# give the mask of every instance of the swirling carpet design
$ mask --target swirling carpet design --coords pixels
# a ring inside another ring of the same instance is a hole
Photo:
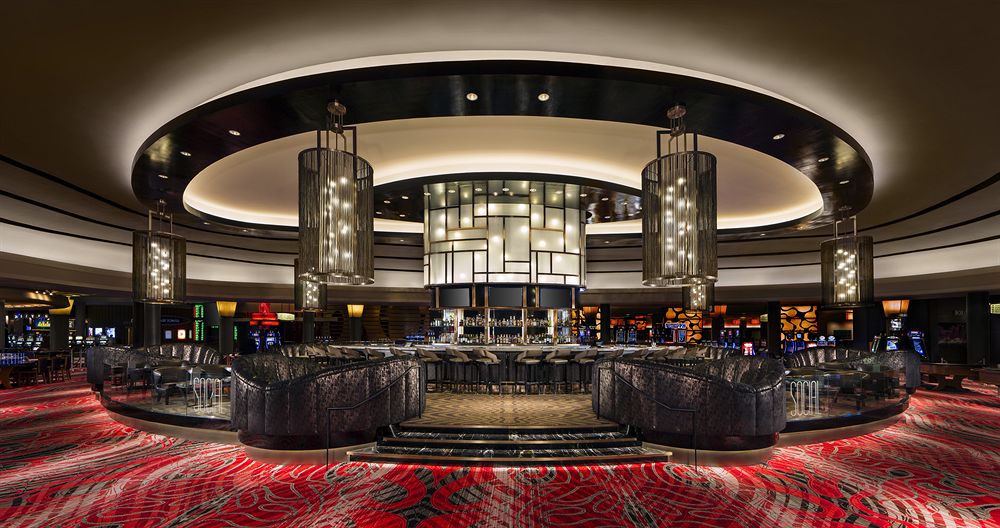
[[[67,382],[0,392],[0,527],[171,526],[491,527],[814,526],[1000,526],[1000,401],[993,387],[959,395],[919,391],[904,417],[895,425],[867,436],[806,446],[779,448],[768,463],[751,467],[694,469],[687,465],[661,464],[563,469],[443,468],[353,463],[330,466],[274,466],[249,460],[237,446],[177,440],[134,430],[110,420],[82,382]]]

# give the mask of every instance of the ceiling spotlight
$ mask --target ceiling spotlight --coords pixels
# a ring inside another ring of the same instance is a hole
[[[766,236],[766,233],[760,233],[759,236],[762,237]]]
[[[818,163],[823,163],[827,161],[831,158],[827,157],[822,157],[822,158],[817,159]]]
[[[410,198],[406,195],[401,195],[401,199],[407,200]]]
[[[536,189],[534,188],[529,188],[529,192],[536,192]]]
[[[192,154],[190,152],[186,151],[180,151],[179,153],[183,156],[188,157],[192,156]]]
[[[383,203],[386,204],[391,204],[391,201],[389,200],[384,200]]]
[[[604,241],[605,244],[609,244],[611,242],[607,240]]]
[[[376,211],[375,214],[379,215],[384,214],[380,211]]]
[[[162,179],[167,179],[170,177],[164,174],[158,174],[158,177]]]
[[[550,99],[550,95],[548,93],[542,92],[543,93],[539,93],[537,97],[539,101],[544,102],[548,101]]]
[[[612,217],[608,216],[604,216],[603,218],[606,220],[610,219]]]
[[[784,138],[786,134],[782,133],[777,133],[779,134],[775,134],[772,138],[774,140],[779,140]]]
[[[231,135],[235,136],[239,136],[242,134],[238,131],[233,129],[231,129],[227,132]]]
[[[607,201],[610,199],[607,197],[603,197],[602,196],[601,201]]]
[[[845,185],[851,182],[849,181],[851,180],[843,180],[838,183],[841,185]]]
[[[202,223],[205,225],[210,225],[210,222],[206,222],[208,221]]]
[[[245,232],[249,232],[249,229],[244,229],[241,231]]]
[[[429,192],[424,192],[424,195],[427,196],[431,196],[431,193]]]
[[[506,187],[503,187],[502,190],[504,192],[508,192],[510,189]]]
[[[454,189],[448,189],[448,191],[447,192],[452,194],[456,193],[456,190]]]
[[[562,190],[561,190],[554,191],[556,192],[554,193],[558,195],[563,193],[563,191]]]
[[[580,193],[579,196],[582,197],[587,197],[587,193]]]
[[[478,95],[474,92],[470,92],[466,94],[466,99],[469,101],[475,101],[478,99]]]
[[[399,239],[399,242],[405,242],[405,239]]]
[[[406,217],[406,214],[399,214],[400,217]]]
[[[477,192],[482,192],[483,189],[479,187],[476,187],[475,190]]]

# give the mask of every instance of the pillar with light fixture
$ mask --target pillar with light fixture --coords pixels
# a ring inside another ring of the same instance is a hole
[[[841,220],[835,222],[835,237],[821,244],[821,289],[823,306],[829,308],[848,308],[871,305],[874,301],[873,240],[871,236],[857,235],[856,217],[853,217],[853,233],[842,235],[839,229]]]
[[[62,350],[68,348],[70,343],[69,338],[69,321],[73,308],[74,302],[74,298],[68,298],[68,306],[63,308],[55,308],[49,310],[50,331],[49,332],[49,346],[51,351]]]
[[[166,304],[184,302],[186,295],[186,242],[184,238],[173,233],[172,216],[165,213],[164,209],[165,203],[161,200],[156,211],[148,211],[148,230],[133,232],[133,248],[132,271],[133,298],[137,303]],[[154,214],[157,220],[154,226]]]
[[[347,307],[349,330],[349,339],[352,341],[359,341],[363,339],[363,333],[362,318],[364,310],[364,304],[348,304]]]
[[[302,276],[312,281],[330,284],[370,284],[374,282],[373,231],[373,173],[371,165],[357,154],[357,136],[355,127],[345,127],[343,120],[347,108],[335,100],[328,105],[326,126],[317,132],[317,147],[301,151],[298,158],[299,176],[299,256]],[[351,131],[352,140],[349,149],[345,131]]]
[[[717,193],[716,158],[711,154],[698,150],[698,134],[687,134],[684,122],[686,110],[681,104],[668,109],[667,115],[670,120],[670,131],[657,133],[657,158],[646,165],[642,173],[643,239],[643,284],[656,287],[685,286],[713,283],[717,280]],[[667,134],[666,154],[662,154],[660,138]]]
[[[225,356],[233,353],[235,340],[234,331],[234,318],[237,307],[237,302],[233,301],[216,301],[216,305],[220,319],[218,348],[220,355]]]

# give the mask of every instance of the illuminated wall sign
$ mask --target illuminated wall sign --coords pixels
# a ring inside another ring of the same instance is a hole
[[[294,321],[295,319],[295,315],[291,313],[284,313],[278,312],[280,313],[276,313],[277,319],[277,320],[282,321]]]
[[[205,323],[204,319],[205,315],[205,308],[203,304],[195,304],[193,308],[194,324],[193,326],[192,337],[195,342],[205,342]]]
[[[998,304],[990,304],[990,313],[996,315],[1000,315],[1000,303],[996,303]]]

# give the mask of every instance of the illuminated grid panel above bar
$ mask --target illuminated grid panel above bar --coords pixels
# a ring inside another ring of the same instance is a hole
[[[581,286],[585,285],[585,213],[580,210],[581,186],[572,184],[537,182],[522,180],[494,180],[428,184],[424,188],[425,219],[424,224],[424,286],[453,284],[492,283],[551,284]]]

